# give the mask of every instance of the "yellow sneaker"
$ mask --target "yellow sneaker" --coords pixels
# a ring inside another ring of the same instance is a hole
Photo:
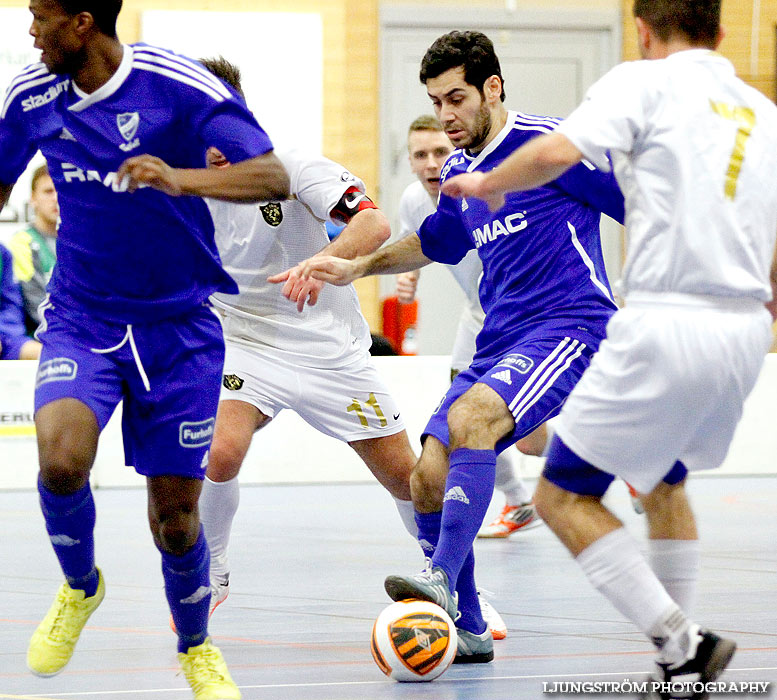
[[[241,700],[241,694],[230,675],[220,650],[213,644],[209,636],[202,644],[191,648],[185,653],[178,653],[178,658],[185,676],[193,691],[195,700]]]
[[[101,603],[105,595],[105,587],[102,573],[98,570],[99,582],[95,595],[87,598],[83,590],[73,590],[66,581],[60,588],[53,604],[31,638],[27,654],[27,667],[37,676],[48,677],[58,674],[68,663],[72,655],[82,630],[91,615]]]

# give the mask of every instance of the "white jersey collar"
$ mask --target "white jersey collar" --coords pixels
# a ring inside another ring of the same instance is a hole
[[[702,48],[693,48],[675,52],[666,57],[664,60],[669,61],[685,60],[694,61],[712,60],[726,63],[730,63],[729,59],[714,50]]]
[[[506,122],[503,128],[489,144],[474,158],[463,151],[465,157],[472,160],[467,168],[467,172],[472,172],[479,166],[488,155],[498,148],[507,136],[514,128],[517,112],[508,110]]]
[[[131,72],[134,52],[131,46],[127,45],[123,45],[123,56],[118,68],[111,78],[103,85],[92,93],[86,93],[82,90],[72,80],[73,90],[80,99],[68,108],[75,112],[79,112],[96,103],[109,97],[119,89]]]

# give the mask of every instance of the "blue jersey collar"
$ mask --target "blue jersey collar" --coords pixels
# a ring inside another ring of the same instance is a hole
[[[119,89],[131,72],[133,59],[133,50],[131,46],[127,45],[123,45],[123,54],[121,62],[118,68],[112,77],[103,85],[92,93],[88,94],[78,88],[74,81],[71,82],[75,93],[80,99],[68,108],[75,113],[82,111],[91,105],[96,103],[109,97]]]
[[[467,172],[471,172],[477,169],[486,157],[498,148],[512,130],[515,124],[517,113],[513,111],[508,111],[506,122],[503,128],[491,142],[474,158],[471,155],[465,154],[471,161],[467,168]]]

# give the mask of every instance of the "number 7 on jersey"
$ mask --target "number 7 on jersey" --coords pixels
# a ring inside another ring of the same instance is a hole
[[[755,114],[752,109],[741,106],[735,106],[710,100],[710,105],[715,113],[726,119],[735,121],[739,126],[736,135],[734,148],[730,159],[725,182],[725,194],[728,199],[734,200],[736,195],[737,183],[741,170],[747,140],[751,134],[755,123]]]

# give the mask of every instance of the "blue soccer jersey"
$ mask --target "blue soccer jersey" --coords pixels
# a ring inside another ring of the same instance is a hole
[[[58,195],[61,219],[57,247],[58,260],[48,290],[60,309],[75,305],[98,317],[117,322],[135,323],[173,316],[206,300],[214,291],[237,293],[237,286],[222,269],[214,240],[214,227],[205,201],[193,196],[171,197],[146,186],[131,194],[115,174],[124,160],[134,155],[151,154],[178,168],[204,168],[206,148],[214,145],[234,163],[272,151],[272,144],[240,98],[198,63],[163,49],[138,44],[124,47],[122,63],[108,82],[90,95],[80,90],[68,76],[51,74],[41,62],[28,67],[10,83],[0,114],[0,183],[14,183],[38,149],[45,155]]]
[[[605,213],[622,223],[624,215],[623,198],[614,177],[581,163],[553,182],[532,191],[507,194],[505,206],[492,213],[484,202],[476,199],[454,199],[441,194],[436,212],[424,221],[418,232],[424,254],[432,260],[448,264],[458,263],[474,247],[484,266],[478,294],[487,319],[477,341],[477,350],[473,363],[503,355],[521,339],[533,334],[572,336],[596,348],[604,335],[607,322],[616,309],[604,267],[599,230],[600,214]],[[530,116],[510,111],[504,128],[480,154],[472,155],[460,149],[452,153],[441,174],[442,180],[464,172],[490,171],[529,139],[553,130],[558,123],[555,119]]]

